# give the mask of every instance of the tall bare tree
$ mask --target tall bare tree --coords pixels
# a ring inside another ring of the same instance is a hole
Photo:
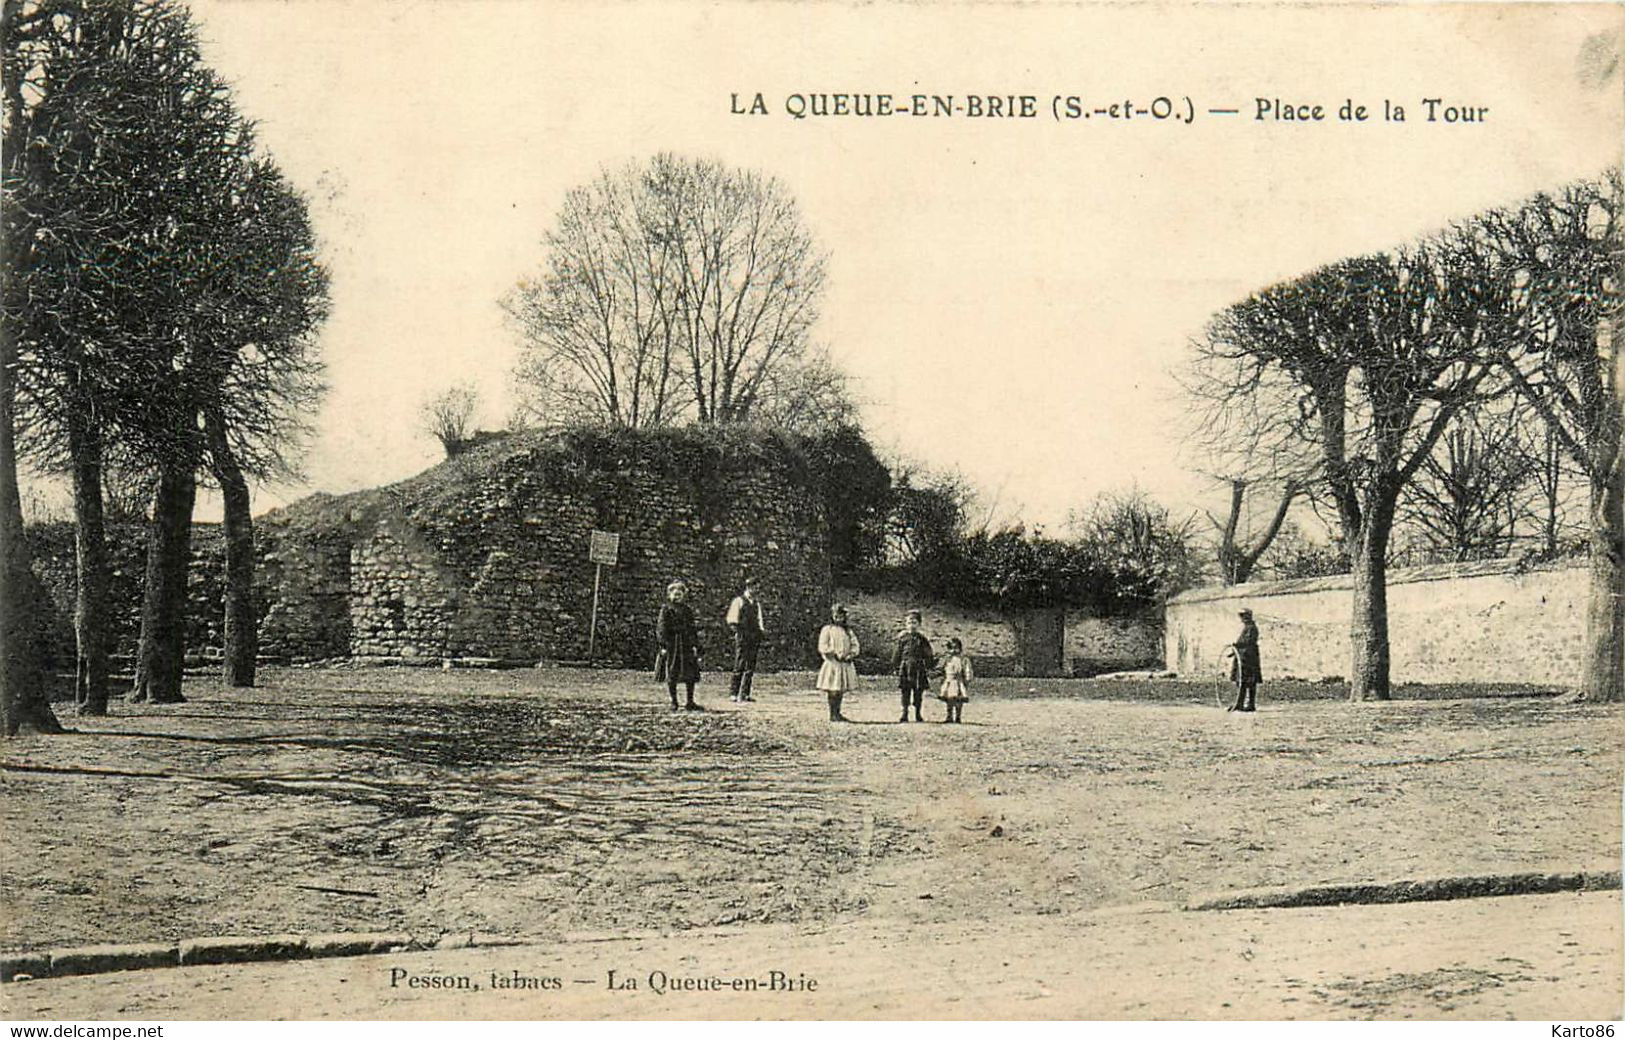
[[[1218,315],[1196,345],[1201,366],[1234,406],[1275,409],[1283,421],[1273,429],[1313,445],[1319,457],[1320,482],[1335,506],[1352,564],[1354,589],[1351,631],[1351,699],[1388,699],[1390,686],[1386,578],[1388,546],[1400,493],[1428,457],[1458,411],[1482,396],[1491,371],[1484,300],[1501,289],[1475,271],[1461,269],[1439,248],[1424,246],[1342,261],[1254,294]]]
[[[317,258],[317,245],[304,200],[270,160],[261,157],[244,168],[219,230],[219,259],[205,288],[213,296],[219,315],[216,327],[200,331],[208,336],[209,348],[199,352],[193,385],[202,421],[207,467],[222,493],[226,557],[223,677],[229,686],[254,686],[258,646],[258,613],[254,599],[255,547],[249,481],[298,476],[297,452],[308,434],[307,419],[325,390],[313,335],[327,315],[329,276]]]
[[[828,359],[814,350],[810,339],[824,285],[825,264],[785,187],[775,179],[709,162],[661,154],[646,163],[605,172],[590,184],[568,193],[555,226],[545,234],[546,268],[539,276],[521,282],[503,301],[526,345],[517,380],[530,393],[532,414],[545,421],[592,421],[632,428],[688,422],[737,424],[770,415],[775,408],[803,408],[830,388]]]
[[[34,637],[26,591],[34,577],[24,529],[19,490],[13,416],[15,393],[13,374],[18,354],[10,321],[0,323],[0,414],[0,723],[9,737],[26,728],[51,733],[63,730],[52,709],[46,688],[43,656]],[[9,282],[13,252],[7,247],[2,254]],[[14,143],[7,132],[8,156]],[[12,237],[8,219],[8,247]]]
[[[1523,456],[1532,462],[1526,490],[1524,513],[1536,556],[1548,560],[1557,559],[1581,545],[1589,545],[1587,515],[1589,503],[1577,501],[1588,498],[1589,480],[1554,431],[1541,423],[1537,428],[1524,430]]]
[[[8,224],[5,322],[13,329],[16,443],[44,468],[68,471],[73,487],[76,560],[76,695],[81,713],[105,713],[108,677],[106,600],[110,577],[102,506],[101,477],[111,415],[121,397],[100,377],[97,352],[108,345],[78,333],[104,318],[93,287],[100,281],[120,278],[116,260],[95,249],[81,252],[117,214],[94,190],[97,126],[129,125],[130,115],[118,112],[105,78],[97,76],[96,65],[117,63],[120,40],[129,30],[129,5],[12,1],[5,4],[4,68],[7,134],[5,196]]]
[[[1294,504],[1312,496],[1318,487],[1321,461],[1311,425],[1313,414],[1299,379],[1283,368],[1238,363],[1239,358],[1223,356],[1236,348],[1217,343],[1215,337],[1244,337],[1248,331],[1228,315],[1220,315],[1194,343],[1189,367],[1177,375],[1182,387],[1197,406],[1189,412],[1185,440],[1198,468],[1224,488],[1227,501],[1225,512],[1205,514],[1218,537],[1215,553],[1219,579],[1225,586],[1247,582],[1284,527]],[[1264,509],[1254,508],[1262,499]]]
[[[1625,400],[1625,284],[1625,227],[1622,223],[1622,180],[1617,168],[1603,177],[1538,195],[1518,206],[1486,213],[1459,228],[1463,248],[1487,255],[1514,283],[1514,294],[1501,310],[1500,361],[1518,393],[1540,414],[1552,435],[1587,477],[1589,497],[1589,589],[1585,649],[1578,698],[1614,702],[1625,696],[1625,510]]]

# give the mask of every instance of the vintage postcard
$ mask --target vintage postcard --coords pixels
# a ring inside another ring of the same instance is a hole
[[[5,635],[0,1012],[13,1021],[699,1019],[1546,1020],[1570,1032],[1621,1015],[1621,558],[1625,550],[1620,404],[1625,10],[1616,4],[1257,4],[586,0],[6,0],[5,31]]]

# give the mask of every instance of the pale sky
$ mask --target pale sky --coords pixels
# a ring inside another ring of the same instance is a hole
[[[382,0],[196,0],[208,59],[236,85],[238,103],[292,180],[308,193],[333,275],[333,314],[321,337],[332,385],[308,459],[309,486],[261,490],[259,510],[320,490],[340,492],[403,478],[436,461],[440,448],[413,429],[418,402],[454,381],[473,381],[487,398],[484,426],[501,423],[517,348],[496,299],[544,261],[539,240],[566,192],[608,165],[669,150],[769,172],[785,182],[832,262],[819,337],[856,379],[871,436],[882,449],[960,471],[1028,519],[1054,524],[1097,492],[1136,484],[1176,508],[1205,503],[1206,488],[1179,447],[1186,410],[1172,379],[1190,337],[1214,311],[1249,291],[1341,256],[1395,244],[1457,216],[1598,171],[1621,156],[1621,80],[1583,86],[1575,69],[1586,37],[1621,30],[1622,8],[1563,5],[1375,8],[755,3],[386,2]],[[783,113],[787,93],[1035,94],[1038,119],[791,119]],[[1079,95],[1092,107],[1165,95],[1194,100],[1195,121],[1055,121],[1054,95]],[[1256,97],[1326,106],[1322,123],[1255,121]],[[1425,123],[1422,97],[1489,108],[1483,124]],[[764,93],[770,117],[731,116],[730,93]],[[1335,119],[1345,98],[1374,110],[1364,124]],[[1405,106],[1407,123],[1382,121],[1383,98]]]

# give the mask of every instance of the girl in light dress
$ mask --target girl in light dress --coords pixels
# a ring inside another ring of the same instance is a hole
[[[950,638],[947,642],[947,655],[942,663],[944,678],[939,697],[947,706],[947,723],[962,723],[963,703],[969,699],[969,684],[974,678],[974,672],[970,657],[964,654],[962,642],[957,638]]]
[[[857,637],[848,626],[846,610],[838,604],[831,609],[831,621],[820,630],[818,649],[823,662],[818,676],[817,687],[828,696],[830,722],[848,722],[840,710],[844,693],[857,687],[857,676],[854,664],[860,649]]]

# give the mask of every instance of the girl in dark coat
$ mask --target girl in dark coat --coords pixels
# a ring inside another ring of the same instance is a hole
[[[1256,692],[1261,679],[1261,659],[1259,647],[1259,632],[1250,610],[1244,609],[1238,612],[1243,628],[1231,647],[1234,653],[1232,672],[1239,691],[1235,704],[1229,710],[1250,712],[1256,710]]]
[[[667,603],[662,605],[657,621],[657,641],[659,648],[656,667],[656,681],[665,681],[670,695],[672,710],[701,710],[694,699],[694,688],[700,678],[699,653],[695,615],[686,602],[687,594],[686,585],[678,580],[667,587]],[[677,686],[680,680],[686,687],[686,704],[680,705],[677,696]]]

